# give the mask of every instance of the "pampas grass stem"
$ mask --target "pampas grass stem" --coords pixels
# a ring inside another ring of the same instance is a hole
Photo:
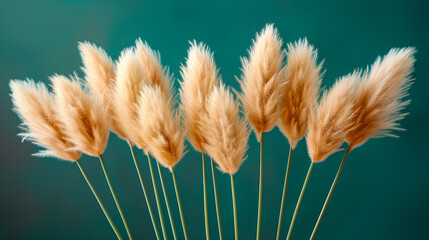
[[[203,179],[203,183],[204,201],[204,213],[205,221],[206,239],[208,240],[210,239],[209,232],[208,214],[207,203],[207,189],[206,176],[206,172],[205,161],[206,163],[205,155],[206,154],[202,153],[202,163]]]
[[[151,157],[149,153],[147,153],[147,157],[150,171],[151,175],[152,182],[155,196],[158,212],[161,224],[162,231],[164,240],[167,240],[168,238],[166,232],[165,224],[162,212],[161,204],[160,203],[158,189],[156,184],[156,180],[154,174],[153,166]]]
[[[123,239],[117,228],[112,219],[110,215],[104,205],[98,194],[92,184],[83,168],[78,160],[75,161],[81,172],[92,192],[97,200],[97,201],[110,224],[116,235],[119,240],[121,240]]]
[[[351,149],[350,145],[349,145],[346,150],[341,163],[338,170],[334,180],[332,184],[328,194],[321,211],[320,213],[317,221],[311,235],[310,240],[314,239],[315,234],[318,228],[325,211],[328,203],[338,180],[339,176],[341,172],[346,158]]]
[[[216,177],[214,163],[213,159],[211,159],[211,167],[213,182],[214,193],[215,199],[216,210],[218,226],[219,234],[219,239],[222,240],[223,240],[222,228],[221,221],[220,213],[218,196],[217,187]]]
[[[134,150],[133,145],[129,140],[128,142],[130,149],[134,162],[138,175],[139,179],[143,192],[146,202],[150,216],[152,223],[156,236],[157,240],[160,240],[159,231],[157,226],[156,221],[154,217],[153,210],[152,208],[148,197],[146,188],[142,174],[140,166],[136,158]]]
[[[161,184],[162,189],[166,206],[168,215],[169,217],[172,233],[175,240],[177,239],[177,235],[174,223],[174,221],[173,217],[171,213],[170,203],[169,202],[168,197],[165,186],[163,175],[160,165],[159,161],[155,161],[157,162],[157,167]]]
[[[184,236],[185,240],[188,240],[188,237],[185,222],[183,213],[182,206],[178,189],[177,184],[174,168],[171,168],[171,172],[173,180],[176,196],[178,206],[181,220]]]
[[[257,232],[256,239],[259,240],[260,238],[260,234],[261,216],[262,198],[262,191],[263,173],[263,132],[261,132],[260,137],[260,169],[259,184],[259,188],[258,207],[258,213],[257,228]]]
[[[125,217],[121,206],[118,200],[115,192],[110,180],[110,178],[106,170],[106,169],[102,155],[99,155],[99,158],[102,168],[104,174],[110,190],[113,197],[118,210],[120,214],[122,220],[126,229],[126,231],[130,240],[134,239],[133,238],[131,233],[127,222]]]
[[[288,161],[286,169],[284,184],[283,189],[281,204],[279,215],[278,225],[276,239],[279,240],[280,238],[282,221],[283,217],[284,206],[286,197],[286,193],[287,189],[289,174],[291,161],[293,149],[292,146],[289,151]]]
[[[232,197],[233,205],[234,222],[234,226],[235,240],[238,240],[238,230],[237,213],[236,201],[235,190],[233,174],[230,174],[231,184]]]
[[[289,240],[291,236],[292,231],[300,205],[306,188],[311,172],[314,165],[314,164],[313,160],[311,164],[309,167],[305,180],[300,193],[293,215],[290,225],[288,233],[286,240]]]

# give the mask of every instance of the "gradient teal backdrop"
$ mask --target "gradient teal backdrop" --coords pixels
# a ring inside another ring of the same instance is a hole
[[[426,151],[428,147],[429,89],[428,73],[429,59],[429,4],[428,0],[352,1],[336,0],[314,1],[200,1],[41,1],[1,0],[0,5],[0,85],[1,117],[0,134],[0,239],[115,239],[114,234],[75,164],[54,159],[31,157],[39,148],[17,137],[19,120],[11,108],[9,80],[30,78],[48,83],[47,77],[55,73],[71,74],[75,71],[82,76],[80,56],[76,46],[79,41],[91,41],[102,47],[115,59],[123,48],[133,45],[136,38],[140,37],[161,53],[163,63],[179,79],[179,67],[184,61],[190,40],[204,41],[214,52],[215,60],[225,83],[239,89],[234,76],[240,76],[240,56],[245,56],[255,34],[267,23],[274,23],[286,43],[305,37],[319,50],[319,60],[325,59],[323,86],[330,87],[336,78],[359,68],[363,68],[394,47],[416,46],[417,50],[416,59],[415,82],[410,91],[411,104],[406,110],[411,113],[401,124],[407,131],[398,133],[400,138],[388,138],[371,140],[350,154],[317,235],[317,239],[424,239],[428,237],[429,219],[429,159]],[[136,239],[155,239],[151,223],[127,145],[112,133],[104,158],[120,201]],[[265,135],[265,169],[261,233],[262,239],[274,239],[287,156],[289,145],[276,127],[272,132]],[[176,169],[190,239],[204,239],[201,163],[200,156],[188,143],[188,152]],[[253,239],[256,231],[259,151],[256,139],[252,133],[247,159],[236,176],[239,234],[241,239]],[[339,164],[342,152],[315,166],[295,224],[292,239],[308,239]],[[294,155],[285,210],[283,232],[284,237],[310,161],[307,154],[305,143],[301,140]],[[106,184],[98,160],[84,155],[81,161],[125,237],[125,232]],[[225,239],[233,239],[233,221],[229,177],[218,172],[221,213]],[[211,238],[217,239],[217,229],[210,173],[209,176],[209,212]],[[167,178],[168,193],[171,198],[178,234],[182,237],[179,217],[175,202],[171,179]],[[150,184],[145,156],[139,151],[137,157],[142,161],[146,181]],[[179,83],[175,80],[176,92]],[[152,193],[151,202],[155,205]]]

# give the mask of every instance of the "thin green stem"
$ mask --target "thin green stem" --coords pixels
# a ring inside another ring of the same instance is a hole
[[[178,189],[176,179],[174,168],[171,168],[171,171],[174,185],[176,196],[178,206],[181,220],[182,226],[183,231],[185,240],[189,239],[188,238],[186,227],[185,223],[184,216],[182,208],[182,206]]]
[[[120,214],[122,220],[126,229],[126,231],[130,240],[134,239],[133,238],[130,231],[128,224],[125,217],[121,206],[118,200],[115,192],[110,180],[110,178],[106,170],[106,169],[102,155],[100,155],[99,158],[103,171],[104,174],[110,190],[113,197],[118,210]]]
[[[147,153],[147,157],[150,171],[151,175],[152,182],[155,195],[156,202],[159,216],[162,230],[164,240],[167,240],[168,238],[166,232],[165,224],[162,212],[162,210],[159,198],[158,190],[152,164],[152,161],[149,153]]]
[[[315,226],[313,230],[311,235],[310,240],[314,239],[315,235],[320,223],[326,209],[326,207],[331,197],[333,191],[335,187],[338,180],[339,176],[341,172],[346,158],[351,149],[350,150],[350,145],[349,145],[346,150],[341,163],[338,170],[334,180],[332,184],[328,194],[321,211]]]
[[[174,223],[174,220],[171,213],[171,210],[169,202],[168,197],[166,190],[163,176],[159,162],[157,160],[157,166],[159,174],[159,176],[163,193],[166,206],[170,222],[171,228],[173,233],[174,239],[177,239],[177,235]]]
[[[276,239],[279,240],[280,238],[282,221],[283,217],[284,208],[286,196],[288,182],[290,167],[293,149],[292,146],[289,151],[289,155],[286,170],[284,183],[283,190],[281,204],[279,215],[278,226],[277,230],[277,234]]]
[[[309,168],[303,185],[298,200],[297,204],[295,208],[294,212],[290,225],[287,237],[286,239],[289,240],[291,236],[292,231],[297,214],[298,211],[304,194],[309,178],[313,167],[314,166],[314,162],[312,162]]]
[[[238,240],[238,229],[237,214],[236,199],[235,192],[234,179],[232,174],[230,174],[231,184],[231,188],[232,196],[233,206],[234,222],[234,226],[235,240]]]
[[[144,196],[146,203],[150,216],[152,222],[153,228],[155,232],[157,240],[160,240],[159,231],[156,222],[151,205],[147,194],[147,190],[145,185],[141,170],[139,163],[136,158],[133,146],[134,145],[130,142],[128,142],[132,156],[134,161],[135,167],[137,171],[140,183],[141,186],[144,194]]]
[[[110,215],[104,205],[98,194],[93,186],[86,173],[82,167],[79,161],[77,160],[76,162],[82,174],[96,199],[98,203],[110,224],[116,235],[119,240],[121,240],[123,239],[121,235],[113,221]]]
[[[221,221],[219,206],[218,197],[217,186],[214,163],[213,159],[211,159],[211,167],[213,182],[214,191],[216,210],[217,218],[219,235],[219,239],[222,240],[223,240],[222,228]]]
[[[203,178],[203,182],[204,200],[204,211],[205,221],[206,239],[208,240],[210,239],[209,232],[208,216],[207,201],[207,189],[205,165],[205,155],[206,154],[202,153],[202,164]]]
[[[260,135],[260,167],[259,184],[259,188],[258,207],[258,213],[257,226],[257,230],[256,239],[259,240],[260,238],[260,234],[261,216],[262,198],[262,192],[263,174],[263,131]]]

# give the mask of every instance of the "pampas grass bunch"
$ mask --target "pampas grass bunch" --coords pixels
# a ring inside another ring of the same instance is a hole
[[[64,76],[59,75],[55,75],[50,78],[55,98],[56,106],[56,113],[59,119],[67,137],[75,146],[75,148],[88,155],[98,157],[110,190],[122,219],[130,239],[133,239],[121,206],[118,200],[105,166],[102,154],[106,147],[109,134],[109,127],[110,123],[107,116],[108,110],[97,97],[89,95],[80,85],[80,79],[76,76],[71,76],[70,79]]]
[[[142,90],[138,102],[138,110],[140,126],[140,132],[148,147],[148,152],[154,156],[157,160],[157,164],[167,208],[173,233],[175,238],[177,237],[165,188],[162,172],[160,168],[160,164],[169,169],[172,174],[175,189],[179,207],[182,224],[185,239],[188,239],[186,229],[174,171],[174,167],[184,155],[184,131],[181,125],[180,119],[176,111],[173,110],[173,102],[172,98],[167,96],[167,93],[163,92],[160,86],[154,86],[146,85]]]
[[[207,111],[202,120],[203,131],[206,141],[204,147],[210,155],[219,166],[219,170],[230,175],[234,213],[234,225],[235,239],[238,239],[238,229],[236,203],[234,180],[233,176],[238,170],[240,166],[245,159],[245,153],[248,147],[249,131],[246,122],[239,117],[239,112],[238,105],[233,98],[229,90],[222,84],[218,87],[214,88],[208,99],[207,107]]]
[[[36,83],[32,80],[21,81],[17,80],[11,80],[10,87],[12,92],[11,96],[15,111],[23,121],[22,128],[25,132],[19,134],[24,140],[28,140],[45,149],[33,155],[43,157],[54,157],[69,161],[77,161],[81,155],[81,151],[77,150],[74,144],[67,139],[65,132],[60,121],[58,120],[55,109],[55,100],[49,92],[44,83]]]
[[[352,110],[351,126],[347,132],[345,140],[349,144],[346,150],[338,170],[313,230],[310,239],[314,239],[317,230],[333,191],[337,182],[347,156],[349,152],[366,142],[369,138],[387,136],[395,137],[392,132],[395,130],[404,130],[399,127],[399,121],[407,114],[400,112],[409,104],[410,100],[403,100],[408,94],[408,90],[412,83],[412,79],[411,75],[414,69],[415,60],[414,55],[416,51],[413,47],[398,49],[392,49],[382,60],[379,56],[374,64],[363,73],[359,80],[355,82],[355,91],[351,91],[350,95],[355,95],[350,97],[353,101]]]
[[[308,151],[311,161],[296,207],[292,219],[288,233],[287,239],[290,238],[298,210],[310,176],[314,163],[319,162],[325,159],[330,155],[338,151],[348,132],[352,127],[351,122],[354,112],[353,113],[354,88],[357,76],[357,74],[355,73],[340,78],[329,91],[325,91],[320,102],[316,108],[317,113],[314,111],[310,113],[309,126],[308,132],[306,138]]]
[[[307,39],[297,41],[293,44],[288,44],[286,56],[287,56],[287,62],[285,69],[286,80],[287,84],[282,93],[280,103],[280,113],[278,125],[281,132],[285,135],[289,142],[290,147],[286,170],[279,216],[276,240],[280,238],[283,215],[285,201],[293,150],[297,144],[304,136],[308,129],[308,124],[310,116],[317,102],[322,74],[321,69],[323,63],[317,64],[317,51],[313,46],[308,43]]]
[[[261,33],[256,35],[256,39],[253,42],[253,46],[249,49],[249,58],[242,58],[242,76],[240,81],[242,92],[240,99],[246,116],[260,143],[260,169],[258,207],[257,230],[256,239],[260,239],[260,227],[262,203],[263,165],[263,133],[272,130],[278,121],[280,114],[279,108],[282,90],[286,82],[284,77],[283,60],[286,52],[282,48],[283,42],[278,33],[277,29],[271,24],[265,26]]]
[[[140,39],[136,40],[135,46],[124,48],[116,62],[100,47],[88,42],[82,42],[78,45],[83,65],[82,69],[85,75],[82,79],[75,73],[69,76],[55,74],[50,79],[52,92],[44,83],[37,83],[32,80],[11,80],[10,84],[13,109],[21,119],[23,133],[17,134],[42,148],[35,156],[52,157],[76,163],[118,239],[124,239],[79,161],[82,153],[98,158],[110,191],[129,239],[133,239],[129,226],[110,179],[103,157],[108,141],[110,130],[127,142],[139,179],[156,238],[160,240],[168,238],[151,155],[155,158],[164,199],[174,239],[178,239],[162,167],[168,168],[172,178],[184,239],[189,239],[175,169],[186,153],[185,138],[202,157],[202,177],[204,196],[204,222],[206,239],[210,239],[205,156],[210,156],[211,169],[219,239],[223,237],[215,164],[218,170],[229,175],[231,187],[235,239],[239,238],[237,206],[234,177],[247,157],[248,142],[252,128],[260,145],[259,189],[256,239],[260,239],[262,204],[264,133],[270,131],[277,125],[282,134],[287,138],[290,148],[287,162],[276,235],[276,239],[280,239],[292,154],[298,143],[304,136],[311,162],[293,213],[286,239],[290,239],[297,215],[314,165],[323,162],[332,154],[342,150],[343,143],[347,143],[342,160],[310,237],[314,238],[338,180],[348,154],[372,138],[388,136],[395,137],[394,131],[403,130],[398,122],[407,114],[402,112],[409,102],[406,98],[413,79],[415,48],[393,48],[383,57],[378,57],[374,63],[364,71],[358,70],[338,78],[334,84],[319,97],[323,61],[318,62],[317,49],[304,38],[283,47],[283,41],[275,27],[269,23],[256,37],[248,52],[248,57],[242,58],[242,76],[238,79],[241,89],[240,93],[223,83],[211,51],[205,44],[191,41],[186,61],[181,67],[181,77],[178,103],[172,86],[175,79],[161,63],[160,54]],[[147,157],[162,235],[158,229],[158,224],[144,179],[144,174],[135,153],[135,146],[143,150]]]
[[[37,154],[39,156],[51,156],[70,161],[76,162],[84,177],[108,220],[118,239],[123,239],[99,196],[78,160],[83,152],[90,155],[99,157],[107,180],[110,188],[111,184],[105,169],[101,156],[105,148],[109,134],[108,129],[108,123],[101,121],[106,115],[105,109],[96,101],[92,102],[92,99],[82,89],[77,79],[71,80],[63,76],[56,75],[51,78],[56,97],[52,97],[43,83],[36,84],[31,80],[23,81],[13,80],[10,84],[12,91],[12,98],[16,111],[20,116],[23,121],[23,129],[28,131],[20,135],[47,149]],[[122,216],[122,211],[114,193],[112,187],[111,189],[119,210]],[[125,227],[128,227],[124,218]]]
[[[220,80],[217,68],[214,61],[213,56],[208,47],[201,43],[193,41],[188,51],[188,56],[186,60],[186,64],[181,66],[181,74],[183,81],[180,83],[181,87],[180,92],[181,108],[184,124],[186,131],[187,138],[194,148],[196,150],[202,153],[203,188],[204,194],[204,214],[206,235],[206,239],[209,239],[208,208],[207,203],[207,188],[205,160],[205,156],[206,150],[204,149],[205,139],[202,129],[203,125],[202,120],[206,113],[207,103],[209,96],[213,90],[218,84]],[[219,233],[221,239],[222,235],[221,227],[215,174],[213,160],[211,160],[214,190]]]

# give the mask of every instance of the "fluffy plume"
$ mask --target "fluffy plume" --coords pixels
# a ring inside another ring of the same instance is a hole
[[[350,144],[351,149],[361,145],[371,137],[394,136],[391,132],[394,130],[400,130],[398,121],[402,119],[406,114],[400,113],[409,102],[402,99],[408,95],[407,92],[412,82],[411,76],[415,60],[414,56],[415,48],[404,48],[402,49],[392,49],[382,60],[379,56],[369,71],[366,71],[357,90],[357,96],[354,103],[356,114],[352,121],[355,127],[347,136],[347,140]]]
[[[112,108],[112,89],[115,79],[115,67],[113,61],[102,48],[88,42],[79,43],[79,49],[84,67],[82,68],[86,75],[85,77],[86,85],[93,95],[97,96],[103,104],[103,105],[108,107],[109,112],[109,116],[114,116],[114,112]],[[115,117],[111,117],[111,125],[112,131],[116,133],[120,138],[126,139],[125,133],[122,130],[118,122],[115,121]]]
[[[280,96],[284,83],[284,75],[282,70],[282,66],[285,53],[282,49],[282,41],[273,25],[268,25],[257,35],[249,52],[249,58],[242,58],[243,71],[240,83],[242,90],[241,101],[245,110],[247,119],[254,130],[259,139],[261,133],[271,130],[277,123],[279,116],[278,108]]]
[[[198,44],[194,41],[188,51],[188,57],[186,61],[186,66],[182,65],[181,70],[182,79],[180,92],[181,104],[181,109],[183,113],[185,127],[187,131],[187,137],[195,149],[199,151],[204,152],[203,144],[205,140],[201,132],[201,120],[202,116],[205,112],[207,99],[212,90],[219,83],[218,71],[214,62],[212,53],[210,51],[203,43]]]
[[[317,66],[317,50],[304,39],[292,44],[288,44],[287,59],[287,64],[285,68],[287,86],[284,89],[280,105],[280,117],[278,125],[281,131],[288,139],[293,150],[296,146],[297,142],[304,136],[308,128],[308,121],[310,113],[314,111],[314,107],[317,101],[321,79],[321,74],[322,63]]]
[[[173,103],[171,98],[167,98],[159,86],[154,86],[146,85],[143,88],[139,97],[138,106],[138,112],[140,127],[139,131],[148,147],[148,152],[152,154],[163,166],[170,169],[182,158],[184,150],[184,132],[180,122],[180,118],[173,109]]]
[[[39,156],[50,156],[70,161],[75,161],[79,159],[81,155],[81,152],[73,150],[74,146],[71,142],[67,140],[58,120],[56,118],[54,100],[43,83],[35,84],[33,80],[22,81],[12,80],[10,83],[12,93],[11,95],[14,109],[22,120],[22,129],[26,132],[19,134],[24,138],[45,149],[34,155]]]
[[[138,111],[137,106],[138,98],[143,87],[148,81],[145,77],[139,60],[135,53],[133,48],[128,48],[123,50],[117,63],[116,70],[117,71],[115,85],[113,89],[113,107],[115,114],[114,113],[115,120],[119,123],[120,129],[124,132],[127,137],[127,140],[131,140],[140,148],[147,148],[139,131]]]
[[[219,166],[220,170],[226,173],[235,174],[238,170],[241,164],[245,159],[244,155],[248,147],[248,140],[250,132],[245,121],[239,117],[239,110],[238,105],[229,91],[222,83],[221,86],[214,89],[208,98],[207,107],[207,113],[203,115],[202,126],[203,132],[206,139],[204,146],[208,153]]]
[[[170,96],[170,77],[167,72],[167,70],[162,67],[160,58],[159,53],[152,50],[147,43],[143,43],[141,39],[136,40],[136,45],[135,52],[139,60],[144,74],[148,84],[152,86],[159,86],[162,92]]]
[[[339,79],[334,85],[329,92],[325,91],[316,111],[311,113],[309,121],[309,129],[306,137],[308,152],[310,157],[313,162],[319,162],[325,159],[330,155],[340,150],[339,148],[345,140],[346,135],[352,126],[352,119],[354,114],[353,109],[353,105],[355,94],[356,83],[359,77],[359,73],[355,72]]]
[[[67,139],[75,145],[73,149],[81,151],[92,156],[99,156],[103,153],[107,143],[109,132],[108,110],[98,98],[89,95],[86,91],[82,89],[77,76],[72,76],[71,79],[60,75],[55,75],[50,78],[55,97],[57,118],[58,116]]]

